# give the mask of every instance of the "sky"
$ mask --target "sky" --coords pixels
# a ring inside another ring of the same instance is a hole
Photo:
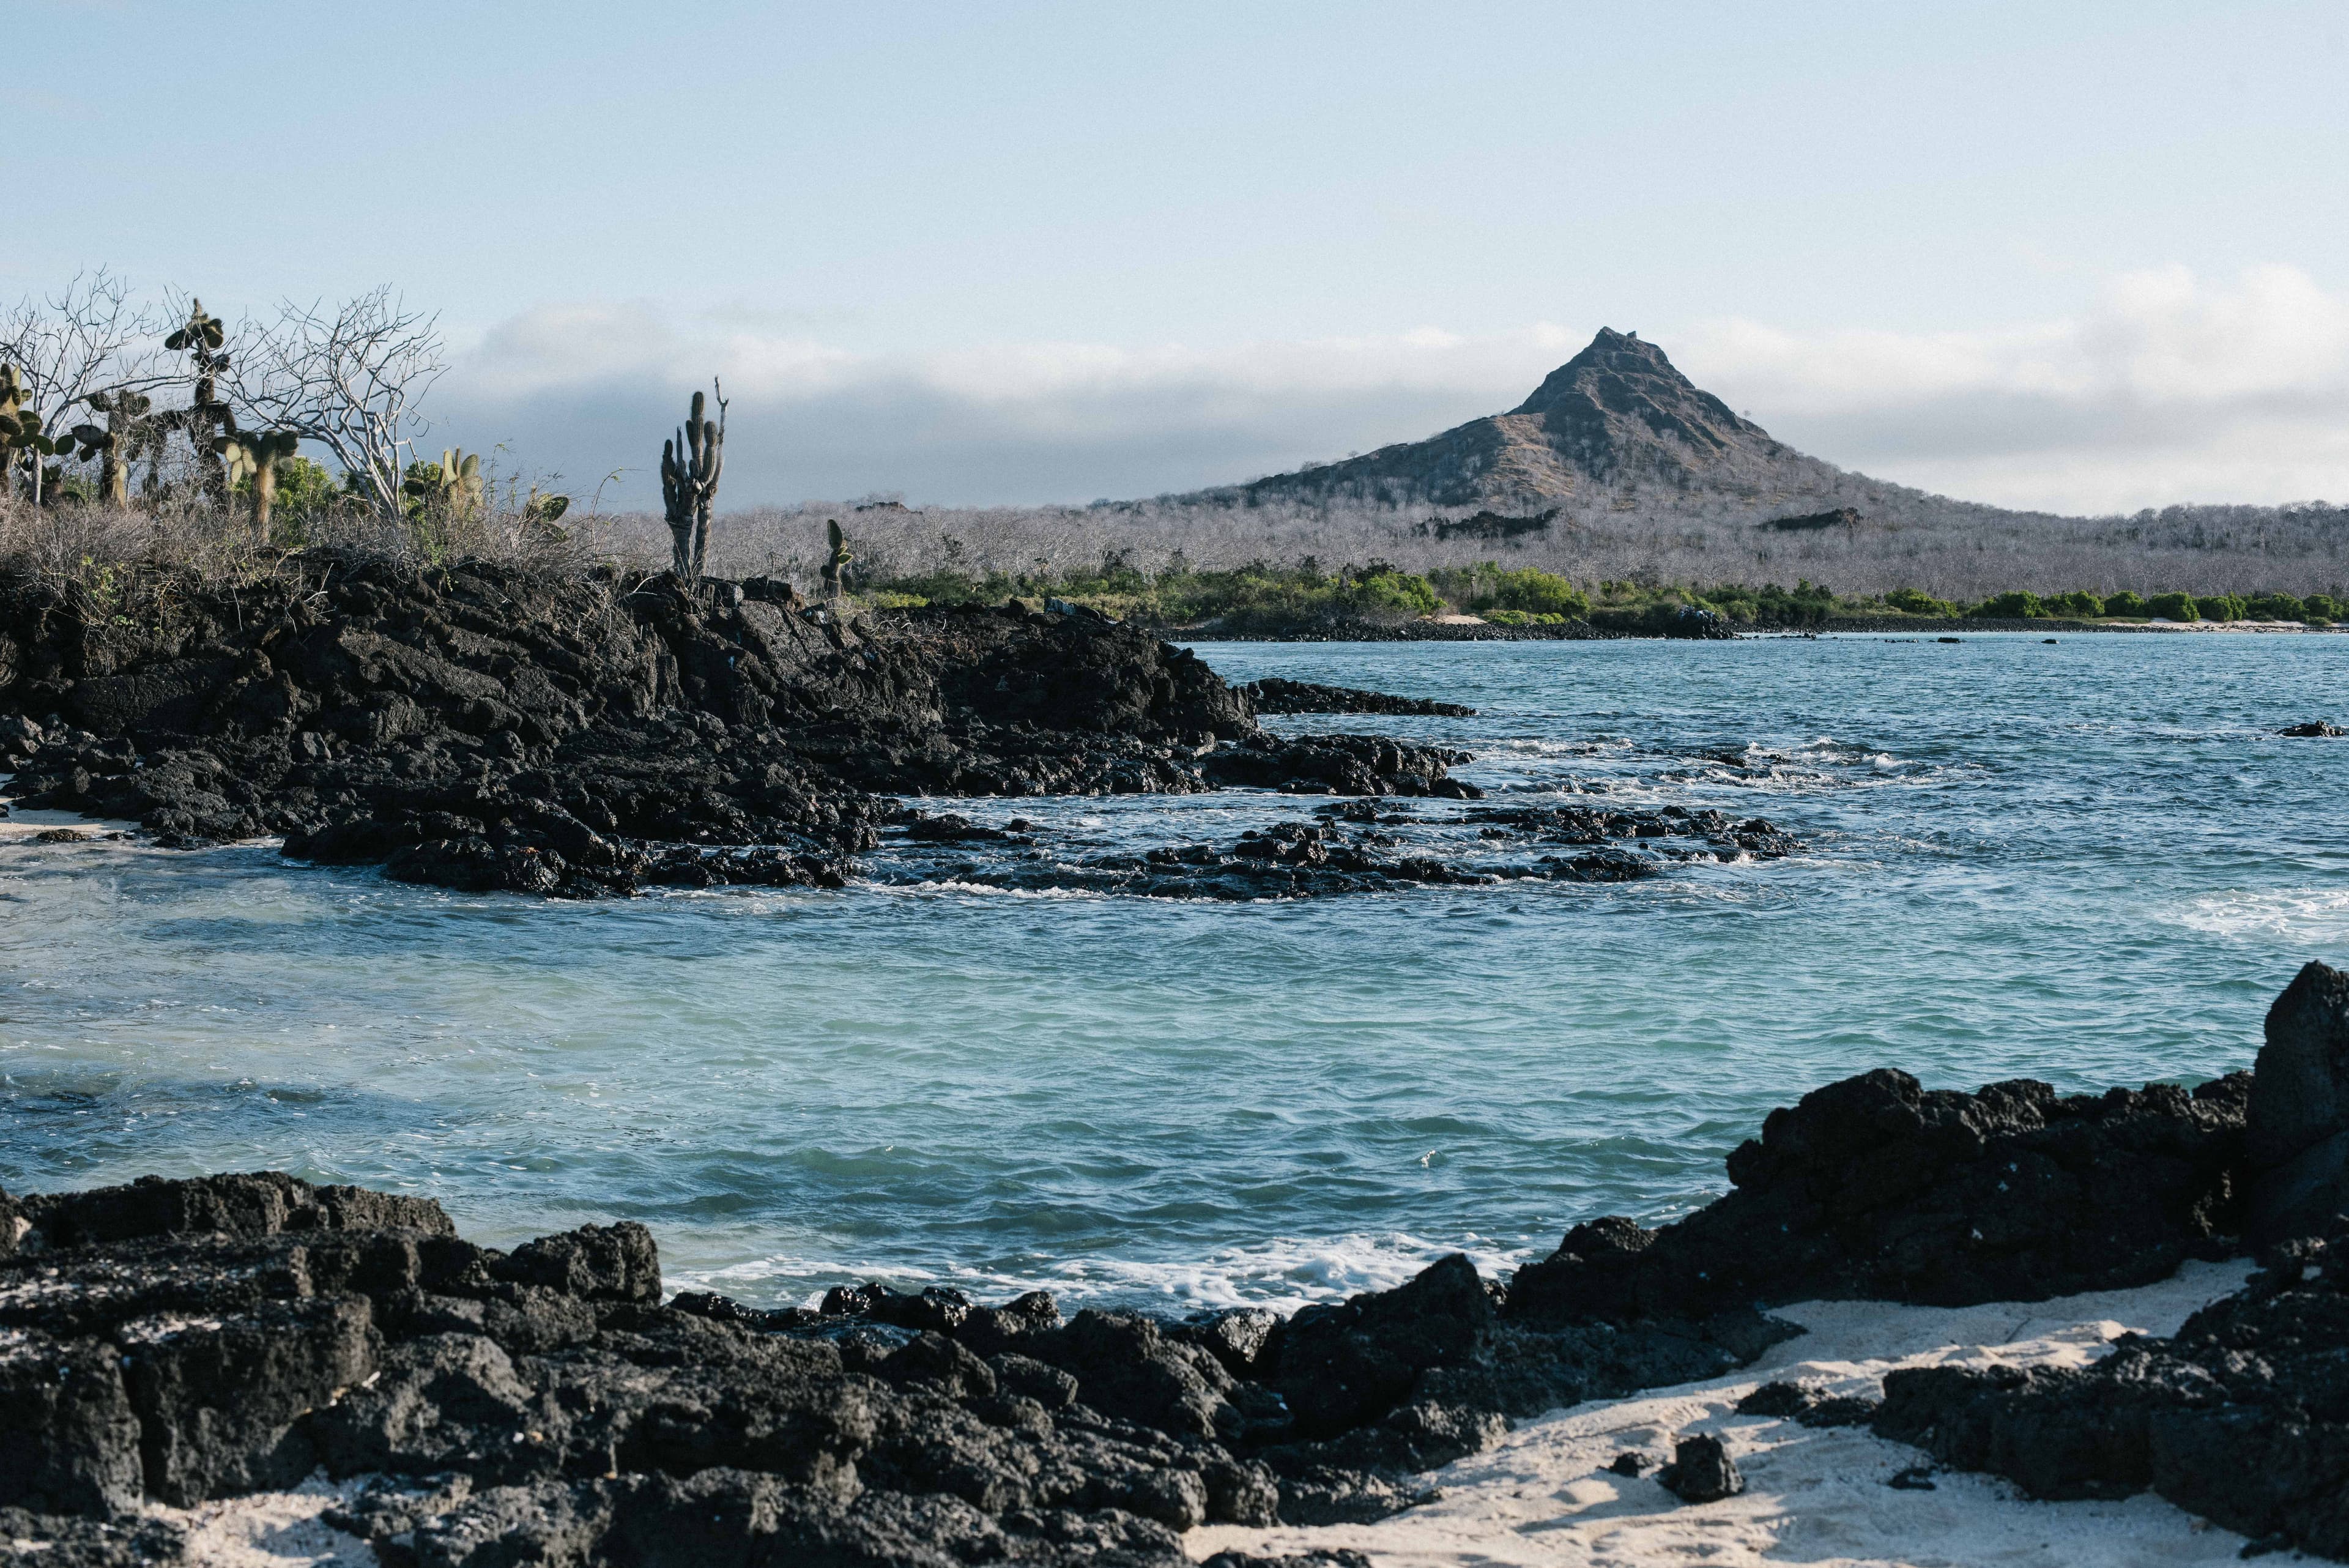
[[[2349,500],[2349,8],[2332,4],[1111,4],[636,5],[605,0],[374,7],[234,0],[0,0],[0,188],[14,193],[0,254],[0,301],[45,293],[102,264],[147,290],[191,289],[221,316],[389,286],[434,312],[451,348],[426,443],[481,449],[615,505],[657,504],[652,464],[690,389],[719,376],[731,400],[725,504],[895,494],[940,504],[1091,500],[1226,483],[1420,436],[1513,405],[1602,326],[1637,332],[1783,441],[1850,468],[1972,500],[2091,513],[2190,501]]]

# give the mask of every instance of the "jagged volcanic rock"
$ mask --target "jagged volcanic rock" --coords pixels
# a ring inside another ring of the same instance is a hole
[[[2040,1498],[2120,1497],[2148,1489],[2268,1548],[2293,1547],[2349,1560],[2349,1220],[2337,1213],[2338,1144],[2349,1135],[2349,1106],[2337,1083],[2349,975],[2311,962],[2272,1005],[2251,1086],[2243,1177],[2251,1220],[2273,1239],[2243,1290],[2197,1313],[2168,1340],[2125,1335],[2104,1359],[2085,1368],[1920,1368],[1890,1373],[1874,1425],[1879,1435],[1915,1444],[1952,1467],[2000,1473]]]
[[[1427,699],[1404,698],[1374,691],[1295,680],[1278,677],[1265,677],[1238,689],[1249,698],[1257,714],[1353,713],[1423,716],[1468,717],[1475,715],[1475,708]]]
[[[1816,1298],[1868,1298],[1944,1305],[2032,1299],[2154,1282],[2190,1257],[2225,1256],[2240,1226],[2240,1178],[2251,1075],[2237,1073],[2189,1091],[2166,1085],[2068,1097],[2033,1079],[1992,1085],[1974,1094],[1925,1090],[1908,1074],[1881,1068],[1816,1090],[1767,1117],[1761,1140],[1744,1143],[1727,1161],[1733,1191],[1686,1219],[1655,1231],[1613,1217],[1575,1226],[1551,1258],[1519,1270],[1509,1289],[1508,1314],[1526,1323],[1685,1316]]]
[[[1191,792],[1237,784],[1322,792],[1473,795],[1444,770],[1458,755],[1345,735],[1275,739],[1257,732],[1248,702],[1191,654],[1094,614],[959,608],[899,614],[844,626],[765,578],[684,590],[670,577],[543,576],[475,563],[419,572],[373,560],[298,559],[281,576],[234,589],[157,591],[111,606],[26,576],[0,583],[0,732],[27,803],[140,821],[170,844],[284,833],[288,855],[333,864],[385,864],[394,877],[457,887],[573,894],[736,882],[839,885],[847,857],[872,847],[899,794],[957,795]]]

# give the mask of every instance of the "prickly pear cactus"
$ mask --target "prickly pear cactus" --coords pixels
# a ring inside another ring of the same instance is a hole
[[[254,526],[258,542],[265,545],[269,542],[276,485],[276,464],[295,453],[299,438],[290,431],[265,432],[232,432],[216,440],[215,449],[226,461],[231,485],[247,485],[252,500]]]

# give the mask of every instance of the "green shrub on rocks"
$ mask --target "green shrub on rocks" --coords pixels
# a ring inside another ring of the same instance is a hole
[[[2194,597],[2183,592],[2169,592],[2154,596],[2146,602],[2145,610],[2149,617],[2175,621],[2190,622],[2200,618],[2199,609]]]
[[[2216,622],[2228,622],[2249,618],[2246,602],[2240,597],[2229,593],[2217,596],[2199,598],[2196,602],[2201,618]]]
[[[2147,601],[2132,590],[2122,590],[2106,597],[2103,614],[2107,617],[2142,617],[2148,613]]]
[[[2289,594],[2267,592],[2252,596],[2245,603],[2250,618],[2266,620],[2302,621],[2310,615],[2303,600]]]

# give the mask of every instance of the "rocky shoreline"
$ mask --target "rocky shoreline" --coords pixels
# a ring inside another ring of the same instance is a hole
[[[1730,1193],[1661,1231],[1599,1218],[1505,1282],[1451,1256],[1399,1288],[1278,1315],[1248,1308],[1174,1319],[1061,1304],[1041,1292],[988,1306],[948,1289],[836,1288],[819,1306],[765,1310],[692,1292],[665,1298],[655,1238],[639,1224],[587,1225],[503,1251],[466,1242],[430,1199],[310,1185],[274,1172],[0,1199],[0,1535],[53,1564],[175,1561],[185,1542],[169,1510],[295,1484],[318,1472],[345,1482],[326,1521],[395,1565],[628,1563],[1184,1563],[1181,1533],[1198,1526],[1371,1521],[1429,1498],[1428,1471],[1495,1443],[1513,1421],[1582,1401],[1721,1375],[1797,1332],[1770,1309],[1827,1297],[1961,1305],[2148,1283],[2198,1259],[2260,1251],[2264,1272],[2167,1341],[2127,1340],[2084,1370],[1925,1368],[1891,1374],[1880,1402],[1771,1385],[1754,1408],[1817,1423],[1866,1423],[1952,1466],[1997,1470],[2038,1497],[2158,1493],[2262,1542],[2349,1556],[2349,1411],[2338,1395],[2349,1335],[2331,1216],[2349,1202],[2349,976],[2312,963],[2271,1010],[2255,1068],[2199,1085],[2065,1096],[2030,1080],[1931,1093],[1889,1069],[1833,1084],[1777,1112],[1729,1158]],[[1692,1434],[1674,1474],[1694,1507],[1734,1474]]]
[[[1397,836],[1407,813],[1361,824],[1302,821],[1228,846],[1182,845],[1107,858],[910,804],[922,798],[1178,794],[1238,787],[1303,796],[1475,801],[1482,792],[1449,773],[1467,753],[1356,733],[1273,734],[1257,723],[1257,700],[1278,712],[1445,713],[1454,705],[1279,680],[1236,690],[1191,653],[1087,610],[951,607],[842,619],[771,578],[684,587],[670,576],[547,576],[476,563],[418,571],[375,559],[298,556],[278,576],[237,589],[154,582],[99,602],[86,590],[25,576],[0,582],[0,760],[18,805],[138,822],[161,845],[185,846],[281,834],[287,857],[328,866],[380,866],[395,880],[573,898],[728,885],[843,887],[880,846],[1015,845],[1036,851],[968,875],[1011,886],[1214,898],[1292,897],[1526,879],[1616,880],[1661,873],[1676,857],[1783,855],[1793,841],[1772,825],[1597,811],[1554,823],[1484,824],[1480,842],[1517,838],[1534,852],[1519,862],[1461,867]]]

